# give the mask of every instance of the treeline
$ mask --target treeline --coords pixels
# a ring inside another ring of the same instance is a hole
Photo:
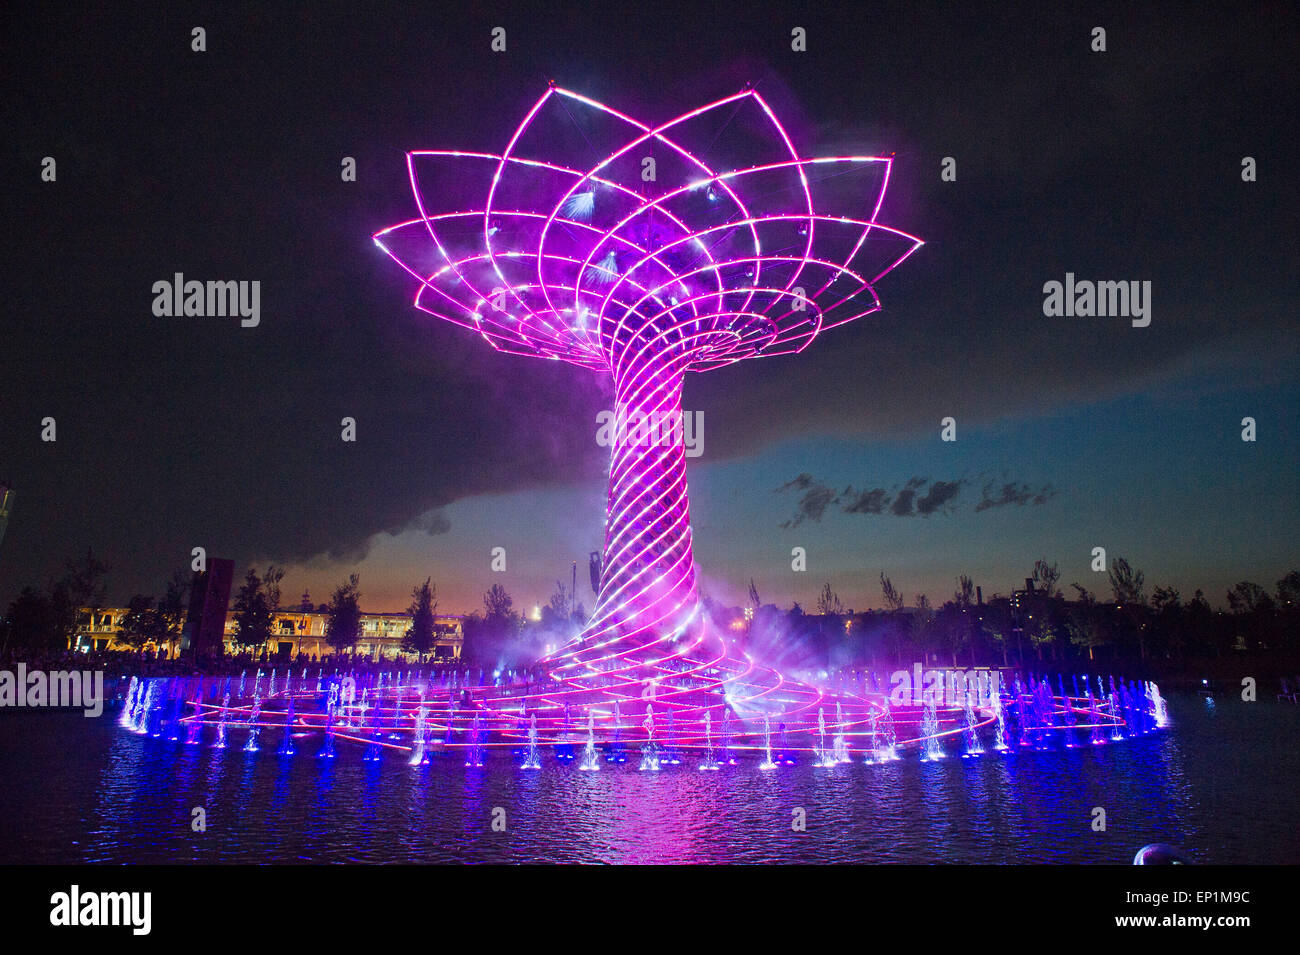
[[[978,603],[971,577],[959,576],[954,595],[936,608],[925,595],[917,595],[910,606],[884,573],[879,576],[884,610],[848,615],[828,583],[823,588],[815,614],[806,613],[798,603],[786,610],[760,602],[751,583],[749,612],[753,619],[743,627],[749,646],[770,658],[807,666],[835,667],[876,664],[904,664],[917,660],[954,665],[1064,665],[1084,661],[1094,664],[1177,662],[1227,656],[1239,652],[1273,652],[1291,658],[1300,648],[1300,571],[1292,571],[1277,581],[1272,592],[1251,581],[1241,581],[1226,593],[1227,612],[1214,610],[1200,589],[1187,600],[1173,587],[1146,588],[1143,572],[1118,557],[1109,568],[1105,592],[1096,593],[1075,582],[1063,589],[1057,565],[1037,560],[1025,590]],[[712,613],[734,623],[742,608],[714,608]]]
[[[26,586],[10,605],[6,616],[0,622],[0,653],[56,654],[70,649],[78,633],[90,629],[91,620],[105,605],[105,579],[110,569],[89,550],[84,557],[67,561],[65,574],[44,587]],[[113,635],[117,642],[136,649],[149,645],[167,649],[174,658],[188,611],[192,575],[178,569],[168,581],[160,598],[137,593],[128,601],[126,613],[117,622]],[[276,637],[275,616],[286,609],[281,604],[282,568],[270,566],[261,574],[251,567],[230,602],[236,625],[232,640],[241,651],[257,653]],[[295,608],[327,613],[326,641],[338,652],[353,650],[361,634],[360,577],[354,574],[336,587],[328,604]],[[403,649],[425,658],[435,643],[436,591],[430,578],[414,587],[408,612],[413,620],[403,639]]]
[[[283,577],[283,569],[270,566],[260,578],[255,569],[250,568],[233,599],[231,608],[236,625],[232,640],[242,651],[257,652],[275,638],[274,623],[276,614],[282,612],[280,583]],[[360,576],[354,573],[335,587],[328,602],[317,607],[301,606],[297,609],[306,612],[314,610],[326,614],[325,638],[329,646],[338,653],[353,652],[362,634],[362,621]],[[407,611],[412,622],[403,636],[402,650],[417,655],[422,662],[434,647],[437,606],[436,587],[430,578],[414,586]]]
[[[66,561],[64,575],[53,579],[44,587],[33,585],[25,587],[10,605],[6,616],[0,623],[0,652],[56,653],[67,649],[72,638],[87,622],[83,609],[102,607],[105,596],[104,581],[108,568],[89,549],[84,556]],[[147,622],[149,626],[159,626],[170,610],[170,604],[162,612],[150,598],[148,609],[153,619]],[[142,612],[145,606],[142,601],[138,606]],[[139,619],[139,625],[144,626],[146,621]]]
[[[767,661],[786,666],[833,668],[909,664],[917,660],[954,665],[1065,665],[1200,660],[1248,652],[1294,656],[1300,649],[1300,571],[1287,572],[1271,590],[1250,581],[1239,581],[1226,595],[1227,611],[1213,609],[1200,589],[1187,600],[1172,586],[1147,589],[1143,573],[1121,557],[1110,564],[1104,591],[1096,593],[1075,582],[1063,588],[1057,565],[1037,560],[1024,590],[982,601],[971,577],[959,576],[952,597],[936,606],[922,593],[909,605],[884,572],[879,578],[883,609],[851,614],[827,582],[810,614],[797,602],[787,609],[763,603],[751,581],[747,607],[725,607],[705,597],[703,604],[714,625]],[[579,636],[587,614],[566,585],[558,581],[551,599],[529,619],[515,609],[511,595],[498,583],[483,593],[483,609],[463,618],[463,661],[478,668],[523,667]],[[83,608],[93,613],[104,605],[106,566],[90,552],[66,563],[64,574],[43,587],[25,587],[0,622],[0,653],[62,652],[88,623]],[[127,647],[168,646],[174,655],[188,607],[189,575],[178,570],[165,585],[163,596],[133,595],[114,635]],[[275,615],[281,612],[282,569],[272,566],[260,574],[250,567],[233,597],[234,641],[242,651],[258,652],[275,639]],[[360,577],[353,573],[335,587],[327,604],[295,608],[327,613],[326,642],[338,653],[352,652],[362,634]],[[403,649],[424,659],[435,645],[436,588],[429,578],[413,587]]]
[[[548,652],[565,644],[578,635],[587,617],[582,603],[576,601],[569,587],[557,580],[555,591],[545,606],[540,607],[535,619],[528,619],[513,608],[513,599],[501,584],[494,584],[483,596],[483,613],[476,611],[462,619],[464,642],[462,657],[471,665],[487,668],[506,667],[526,667]]]
[[[65,573],[44,586],[25,586],[0,622],[0,654],[59,654],[71,648],[78,633],[90,629],[91,618],[105,606],[105,580],[110,569],[89,551],[82,557],[66,562]],[[554,595],[533,621],[514,610],[512,596],[498,583],[484,593],[482,612],[476,611],[463,619],[462,659],[476,667],[526,666],[548,650],[572,639],[580,631],[586,611],[558,581]],[[232,639],[239,653],[259,653],[276,639],[276,614],[298,610],[327,614],[325,641],[336,653],[352,653],[362,635],[361,587],[359,574],[352,574],[333,589],[329,602],[314,606],[282,606],[283,569],[271,565],[262,572],[250,567],[232,597],[229,611],[236,621]],[[173,658],[179,646],[188,609],[191,575],[179,569],[166,584],[162,597],[134,594],[113,633],[116,642],[138,649],[148,645],[167,649]],[[436,644],[437,588],[430,577],[414,586],[407,611],[412,621],[402,639],[402,649],[425,659]]]

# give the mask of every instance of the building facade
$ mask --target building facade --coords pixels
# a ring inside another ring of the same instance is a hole
[[[326,638],[327,613],[321,610],[298,610],[280,610],[275,614],[272,636],[265,648],[269,656],[291,659],[300,655],[318,658],[334,653]],[[402,651],[402,643],[413,619],[406,613],[362,613],[361,629],[355,648],[355,656],[373,661],[414,659],[414,655]],[[74,650],[133,650],[118,640],[118,631],[128,608],[88,608],[83,611],[83,621],[76,636]],[[431,658],[435,660],[454,660],[460,658],[463,645],[462,615],[436,615]],[[245,650],[233,640],[238,624],[234,613],[228,613],[225,618],[223,649],[229,655]],[[179,633],[171,645],[162,647],[147,644],[146,649],[157,651],[166,650],[168,656],[175,656],[181,641]]]

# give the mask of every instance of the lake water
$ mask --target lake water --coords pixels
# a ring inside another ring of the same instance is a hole
[[[140,736],[118,727],[110,714],[94,720],[70,713],[11,711],[0,715],[0,863],[154,863],[677,862],[1127,863],[1148,842],[1173,842],[1198,863],[1300,863],[1300,833],[1293,821],[1300,771],[1300,706],[1175,695],[1168,702],[1174,726],[1163,733],[1098,747],[923,763],[913,753],[892,764],[816,768],[809,763],[762,772],[752,759],[716,772],[698,772],[693,757],[657,773],[638,773],[635,761],[589,773],[546,756],[542,770],[521,771],[505,751],[493,753],[482,769],[467,769],[460,757],[435,755],[430,765],[412,769],[391,752],[378,765],[362,761],[363,748],[340,743],[336,760],[316,759],[319,737],[302,739],[293,758],[276,756],[276,736],[267,734],[260,754],[243,753],[243,734],[233,726],[227,750]],[[1093,831],[1094,807],[1106,810],[1106,832]],[[190,828],[196,806],[206,812],[206,832]],[[806,817],[806,832],[793,831],[797,809]],[[504,833],[492,826],[504,810]]]

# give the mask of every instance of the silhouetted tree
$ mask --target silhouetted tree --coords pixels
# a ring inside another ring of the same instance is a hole
[[[1071,644],[1087,651],[1089,661],[1094,660],[1096,649],[1110,642],[1103,621],[1101,610],[1093,594],[1077,583],[1071,584],[1078,594],[1078,600],[1068,609],[1065,621],[1065,627]]]
[[[1118,556],[1112,563],[1108,575],[1118,614],[1117,621],[1120,625],[1121,639],[1128,643],[1136,641],[1140,657],[1146,659],[1146,605],[1143,587],[1144,575],[1141,571],[1132,568],[1126,559]]]
[[[1015,629],[1014,617],[1010,603],[1006,598],[996,598],[987,603],[982,612],[982,629],[992,643],[1001,650],[1003,666],[1009,663],[1008,651]]]
[[[147,643],[152,642],[157,631],[157,614],[152,597],[138,594],[129,599],[127,611],[119,622],[116,637],[117,641],[138,650]]]
[[[1186,633],[1183,625],[1184,611],[1178,591],[1171,587],[1156,587],[1152,593],[1150,604],[1151,610],[1150,620],[1149,641],[1157,653],[1167,657],[1181,654],[1186,640]]]
[[[1293,570],[1277,582],[1277,601],[1280,605],[1294,609],[1300,608],[1300,571]]]
[[[902,609],[905,601],[902,595],[896,590],[891,581],[882,570],[880,577],[883,598],[887,609],[892,612],[895,612]]]
[[[915,600],[915,610],[911,616],[908,628],[910,641],[915,650],[923,654],[923,662],[928,662],[928,655],[934,648],[934,629],[933,625],[935,614],[927,596],[923,594],[917,594]]]
[[[236,629],[233,640],[241,647],[251,649],[264,646],[271,638],[275,612],[279,607],[280,591],[279,585],[283,575],[283,570],[270,565],[264,577],[259,577],[253,568],[249,569],[244,582],[237,594],[234,606],[236,617]]]
[[[829,582],[825,582],[817,602],[818,613],[822,615],[839,615],[843,613],[844,609],[839,597],[832,589]]]
[[[1205,598],[1202,590],[1196,589],[1193,599],[1186,604],[1181,625],[1187,635],[1189,645],[1202,650],[1212,648],[1216,656],[1220,656],[1227,647],[1216,625],[1216,616]]]
[[[1250,581],[1240,581],[1226,595],[1237,637],[1236,646],[1241,649],[1255,649],[1268,648],[1275,645],[1277,615],[1275,602],[1264,588]]]
[[[1141,604],[1145,603],[1143,589],[1144,575],[1141,571],[1133,569],[1125,558],[1118,557],[1112,562],[1108,577],[1115,601],[1119,606],[1130,603]]]
[[[481,618],[474,618],[465,622],[465,656],[476,664],[486,667],[508,662],[521,662],[525,655],[517,640],[523,622],[513,608],[513,600],[502,584],[493,584],[483,596],[485,615]]]
[[[567,622],[571,615],[571,596],[568,592],[569,588],[561,582],[557,581],[555,591],[550,598],[547,606],[543,612],[549,611],[556,622]]]
[[[159,599],[155,609],[154,638],[158,645],[166,644],[173,649],[172,656],[174,656],[174,646],[180,637],[186,615],[191,579],[189,575],[181,570],[177,570],[166,586],[164,596]]]
[[[1049,564],[1046,559],[1039,559],[1035,563],[1032,573],[1032,578],[1044,597],[1050,599],[1058,593],[1057,584],[1060,577],[1060,572],[1056,564]]]
[[[433,647],[436,609],[435,588],[431,583],[430,577],[422,584],[412,590],[412,601],[407,612],[411,615],[412,625],[406,632],[403,643],[404,649],[417,654],[422,662]]]
[[[896,663],[900,661],[902,640],[906,634],[907,624],[898,616],[905,602],[903,597],[888,578],[882,570],[880,574],[880,581],[885,608],[890,615],[883,627],[883,638],[891,659]]]
[[[64,648],[71,647],[77,631],[88,622],[87,618],[102,608],[105,597],[104,579],[108,570],[107,566],[96,558],[88,548],[84,557],[68,560],[65,565],[66,571],[64,576],[50,585],[50,605],[57,642]]]
[[[3,649],[11,649],[38,652],[63,649],[62,640],[54,610],[49,597],[37,588],[26,586],[11,604],[8,611]]]
[[[958,586],[953,599],[954,611],[945,628],[949,653],[951,653],[954,669],[957,665],[957,655],[962,648],[970,648],[972,665],[975,661],[974,634],[976,630],[975,607],[975,588],[972,580],[968,575],[962,574],[957,579]]]
[[[485,594],[483,599],[486,613],[484,618],[507,618],[513,613],[513,601],[511,597],[501,584],[493,584]]]
[[[326,639],[330,646],[339,651],[354,649],[361,633],[361,623],[359,575],[354,573],[350,575],[347,581],[337,586],[331,597],[326,625]]]

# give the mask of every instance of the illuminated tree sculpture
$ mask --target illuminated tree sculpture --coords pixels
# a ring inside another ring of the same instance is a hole
[[[891,159],[865,156],[802,157],[764,99],[750,88],[653,127],[577,93],[551,86],[531,108],[500,154],[446,150],[409,152],[406,162],[420,216],[376,233],[374,240],[420,282],[416,307],[477,332],[500,351],[568,362],[611,376],[616,403],[601,580],[594,611],[580,638],[548,658],[554,680],[569,685],[570,701],[629,698],[650,680],[668,713],[690,720],[723,699],[733,711],[773,693],[782,680],[735,653],[699,619],[680,407],[684,376],[745,359],[801,352],[821,331],[877,311],[876,281],[920,246],[920,239],[876,222],[888,179]]]

